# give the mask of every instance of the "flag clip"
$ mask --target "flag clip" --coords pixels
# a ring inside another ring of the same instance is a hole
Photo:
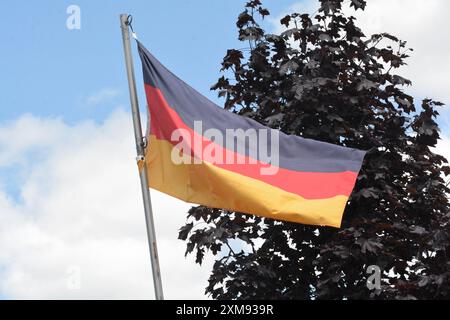
[[[138,40],[137,34],[134,31],[132,25],[133,18],[132,15],[128,15],[126,23],[130,28],[131,29],[131,33],[132,37],[136,40]]]
[[[138,155],[136,158],[136,162],[139,169],[140,172],[143,168],[145,164],[145,159],[144,155]]]
[[[147,139],[146,137],[142,137],[142,147],[145,149],[146,148],[148,144]]]

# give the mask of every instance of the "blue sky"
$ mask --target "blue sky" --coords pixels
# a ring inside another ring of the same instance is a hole
[[[61,1],[49,0],[37,1],[1,0],[0,31],[2,40],[0,58],[0,298],[66,298],[70,299],[109,298],[151,298],[152,294],[145,226],[137,172],[134,161],[135,154],[119,19],[120,12],[134,15],[133,26],[141,41],[164,64],[186,82],[220,105],[215,92],[208,90],[220,75],[220,63],[227,49],[247,46],[237,40],[236,17],[243,10],[244,0]],[[416,97],[432,96],[450,103],[450,62],[450,43],[441,40],[442,30],[450,30],[450,2],[446,0],[370,0],[366,12],[357,14],[361,26],[370,33],[386,31],[406,39],[415,50],[408,66],[400,73],[413,80],[414,87],[407,89]],[[213,259],[208,256],[201,268],[184,257],[185,243],[177,239],[178,228],[183,225],[189,205],[165,195],[152,191],[164,289],[168,298],[202,298]],[[317,0],[263,0],[274,19],[294,10],[301,12],[315,12]],[[81,10],[81,30],[66,29],[67,6],[77,4]],[[133,44],[135,68],[141,111],[145,105],[140,62]],[[81,270],[81,289],[73,290],[67,285],[74,267]],[[444,126],[443,135],[449,136],[450,112],[444,110],[440,122]],[[439,152],[450,157],[450,139],[444,139],[438,147]],[[282,31],[268,18],[264,27],[272,32]],[[407,5],[408,15],[402,14]]]
[[[0,22],[3,42],[0,65],[2,72],[0,104],[0,121],[14,119],[27,111],[40,116],[58,116],[71,123],[85,118],[102,120],[111,112],[110,105],[85,105],[88,97],[104,89],[117,90],[113,105],[129,106],[118,15],[127,12],[134,16],[134,27],[141,41],[166,65],[194,87],[216,101],[216,94],[208,89],[219,77],[220,61],[228,48],[243,46],[236,40],[235,19],[242,10],[244,1],[213,1],[201,0],[179,1],[164,1],[41,1],[37,2],[5,1],[0,2],[0,10],[5,13]],[[81,7],[81,30],[66,29],[66,8],[73,3]],[[289,6],[289,1],[273,1],[265,1],[275,14],[284,10]],[[139,62],[135,55],[138,84],[142,84]],[[138,90],[142,101],[142,90]]]

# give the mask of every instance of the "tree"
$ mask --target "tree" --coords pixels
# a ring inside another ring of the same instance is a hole
[[[250,49],[228,49],[222,63],[223,75],[212,88],[226,99],[225,108],[249,117],[286,133],[370,151],[366,157],[354,191],[348,202],[341,229],[318,227],[271,220],[234,212],[198,206],[189,210],[187,224],[180,229],[179,238],[187,241],[186,254],[196,253],[196,263],[201,263],[206,252],[210,252],[217,257],[205,291],[216,299],[410,299],[450,298],[450,215],[448,192],[443,176],[450,173],[446,159],[432,151],[439,138],[439,129],[435,120],[438,115],[437,108],[443,104],[428,98],[418,104],[403,89],[412,82],[394,73],[405,61],[412,49],[408,49],[405,42],[387,33],[365,36],[357,26],[354,17],[345,15],[342,9],[344,0],[320,0],[320,8],[314,17],[307,14],[292,13],[280,20],[287,30],[278,35],[265,33],[257,22],[270,14],[258,0],[251,0],[237,19],[240,40],[250,43]],[[370,290],[367,286],[367,267],[375,265],[382,269],[381,290]],[[350,0],[352,10],[365,10],[365,0]]]

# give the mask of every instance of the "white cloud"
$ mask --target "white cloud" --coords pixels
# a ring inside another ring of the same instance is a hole
[[[415,96],[421,98],[430,97],[450,104],[450,64],[448,60],[450,53],[450,43],[447,39],[447,32],[450,28],[450,0],[430,0],[426,1],[418,0],[368,0],[365,11],[350,9],[348,5],[344,6],[346,12],[353,15],[357,18],[357,24],[366,35],[383,32],[388,32],[408,42],[407,46],[414,49],[407,61],[408,65],[402,68],[399,72],[413,81],[413,88]],[[318,0],[307,0],[293,5],[283,14],[272,21],[276,33],[284,29],[280,26],[279,19],[289,12],[306,12],[312,14],[318,9]]]
[[[89,96],[86,100],[86,104],[91,105],[97,105],[104,102],[109,101],[113,98],[117,97],[120,93],[120,91],[116,89],[109,88],[105,88]]]
[[[443,135],[441,139],[442,140],[439,140],[435,150],[436,153],[440,154],[445,157],[446,157],[446,159],[450,161],[450,137]],[[446,179],[446,180],[450,181],[450,180],[447,176]]]
[[[316,14],[319,7],[319,2],[316,0],[308,0],[290,5],[285,12],[280,14],[277,16],[269,16],[268,21],[272,24],[274,29],[273,31],[277,34],[281,33],[285,30],[284,26],[280,24],[280,19],[281,19],[288,14],[295,12],[300,13],[307,13],[311,15]],[[294,25],[291,26],[294,27]]]
[[[355,14],[363,31],[369,34],[380,32],[387,32],[397,36],[404,40],[408,41],[408,46],[414,49],[407,61],[408,65],[402,68],[401,73],[412,80],[414,93],[419,97],[430,97],[450,104],[450,77],[450,64],[448,60],[450,53],[450,44],[447,40],[446,34],[450,28],[450,2],[446,0],[430,0],[426,1],[418,0],[369,0],[365,11],[360,10]]]
[[[37,118],[31,115],[25,115],[15,121],[0,126],[0,167],[20,166],[23,183],[20,189],[20,200],[14,200],[2,186],[0,174],[0,294],[10,298],[58,298],[141,299],[154,298],[142,203],[136,165],[134,161],[135,153],[131,116],[126,112],[117,110],[102,125],[87,121],[70,127],[60,119]],[[204,298],[204,289],[211,266],[211,259],[202,268],[193,263],[192,258],[184,259],[185,243],[177,239],[178,228],[183,225],[189,205],[152,190],[156,228],[165,294],[167,298]],[[69,284],[74,275],[72,271],[80,269],[81,285],[80,290],[71,290]]]

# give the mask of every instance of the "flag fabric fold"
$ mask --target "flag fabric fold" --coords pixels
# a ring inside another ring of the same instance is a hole
[[[141,164],[146,166],[150,187],[185,201],[192,203],[276,219],[307,224],[339,227],[347,201],[354,187],[365,153],[363,151],[285,134],[264,126],[253,120],[230,112],[216,105],[188,85],[163,66],[139,41],[138,49],[142,64],[146,97],[150,116],[145,161]]]

